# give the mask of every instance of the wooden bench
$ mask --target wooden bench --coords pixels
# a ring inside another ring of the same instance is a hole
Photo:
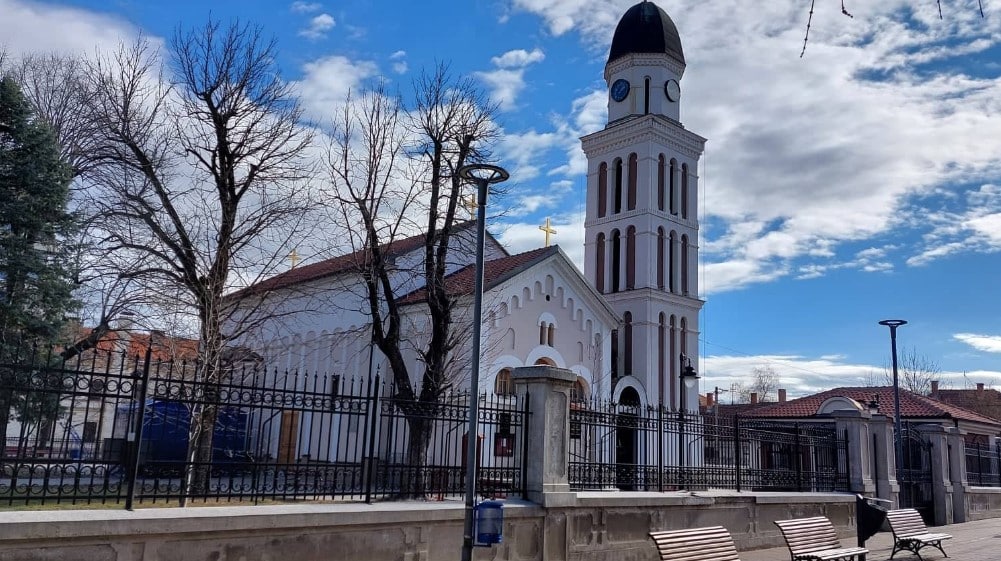
[[[890,559],[899,551],[907,550],[915,554],[918,558],[922,559],[919,551],[926,546],[936,547],[944,556],[949,557],[942,548],[941,541],[952,538],[951,534],[939,533],[930,533],[917,510],[910,508],[887,511],[887,517],[894,539],[893,549]]]
[[[661,561],[740,561],[730,534],[726,529],[721,526],[670,531],[650,532],[650,536],[655,542]]]
[[[830,521],[825,517],[812,517],[810,518],[794,519],[775,522],[779,527],[790,551],[793,561],[850,561],[868,553],[867,549],[860,547],[843,547]]]

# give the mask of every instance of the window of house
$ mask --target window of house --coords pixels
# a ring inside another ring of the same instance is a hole
[[[621,235],[617,229],[612,231],[611,242],[612,246],[611,273],[611,292],[616,293],[620,291],[620,276],[621,254]]]
[[[599,233],[596,242],[596,260],[595,283],[595,287],[598,292],[603,294],[605,290],[605,237],[604,233]]]
[[[514,395],[513,381],[511,375],[511,370],[507,368],[503,368],[497,375],[495,379],[495,383],[494,394],[500,396],[509,396]]]
[[[632,325],[632,317],[631,312],[626,311],[623,317],[624,329],[623,340],[624,350],[624,371],[627,376],[632,374],[632,344],[633,340]]]
[[[623,165],[621,159],[616,159],[614,163],[614,187],[613,213],[616,214],[620,213],[622,209]]]
[[[637,190],[637,186],[638,160],[637,155],[634,153],[629,156],[627,205],[627,210],[633,210],[636,208]]]
[[[672,215],[678,215],[677,206],[677,162],[673,157],[670,161],[669,178],[669,197],[670,211]]]
[[[632,226],[627,227],[626,242],[626,289],[629,290],[635,289],[636,265],[636,228]]]
[[[607,178],[608,168],[606,163],[602,162],[599,166],[598,175],[598,217],[600,218],[605,216],[607,211],[607,201],[608,193]]]
[[[687,164],[682,164],[681,169],[681,216],[682,219],[688,219],[689,194],[688,190],[689,182],[689,176],[688,178],[689,170]]]

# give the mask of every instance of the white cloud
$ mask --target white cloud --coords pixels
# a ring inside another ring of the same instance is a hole
[[[543,61],[545,56],[542,50],[536,48],[529,52],[523,49],[518,49],[509,51],[498,57],[494,57],[490,60],[494,65],[500,68],[522,68],[531,64]]]
[[[993,335],[987,335],[968,333],[953,334],[953,338],[962,342],[980,351],[994,353],[1001,353],[1001,336]]]
[[[5,50],[12,57],[34,52],[55,52],[75,55],[94,52],[95,47],[105,51],[113,51],[121,41],[127,42],[138,36],[138,30],[121,18],[64,6],[14,0],[0,0],[0,50]],[[156,44],[161,43],[158,38],[150,38]]]
[[[557,232],[551,239],[551,244],[559,245],[561,249],[578,268],[583,271],[583,255],[584,251],[583,226],[584,212],[575,212],[555,215],[551,217],[551,225]],[[498,238],[505,247],[512,253],[519,253],[544,246],[545,234],[540,229],[541,224],[519,223],[506,223],[499,233]]]
[[[300,30],[298,34],[312,40],[318,40],[326,37],[326,32],[335,27],[335,21],[333,17],[327,13],[323,13],[316,16],[311,19],[308,26],[304,29]]]
[[[518,96],[525,87],[524,71],[527,66],[545,59],[544,53],[537,48],[530,52],[520,49],[508,51],[500,56],[491,59],[497,70],[477,72],[474,74],[483,81],[490,93],[491,100],[498,104],[499,110],[504,111],[513,110],[516,106]]]
[[[290,5],[290,10],[296,13],[309,13],[313,12],[318,11],[322,8],[322,4],[318,3],[314,3],[297,0]]]
[[[368,61],[354,61],[342,56],[330,56],[309,62],[303,66],[303,76],[301,80],[293,83],[299,94],[307,115],[320,122],[330,117],[332,111],[341,106],[347,99],[350,92],[358,92],[365,80],[378,74],[378,68],[375,63]]]

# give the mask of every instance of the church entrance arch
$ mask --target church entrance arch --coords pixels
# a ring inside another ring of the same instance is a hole
[[[635,484],[638,480],[637,465],[637,428],[639,409],[641,404],[639,395],[635,388],[627,387],[620,394],[616,419],[616,446],[615,450],[616,466],[616,485],[621,490],[635,490]]]

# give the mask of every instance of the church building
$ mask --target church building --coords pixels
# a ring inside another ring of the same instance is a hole
[[[679,375],[688,362],[698,370],[699,313],[703,303],[698,294],[698,163],[706,140],[684,128],[680,120],[685,61],[678,31],[669,16],[652,2],[641,2],[628,9],[616,28],[604,74],[608,90],[608,122],[604,128],[581,139],[587,159],[585,272],[581,273],[557,245],[511,255],[491,235],[487,235],[479,388],[502,396],[511,393],[510,372],[515,367],[543,364],[569,369],[577,375],[576,394],[634,405],[663,405],[671,409],[697,403],[698,389],[681,390]],[[348,255],[297,267],[246,290],[265,291],[289,313],[261,325],[250,344],[271,364],[283,369],[336,374],[342,377],[365,378],[388,369],[377,349],[372,348],[360,273],[355,266],[361,254]],[[468,221],[455,229],[447,283],[456,301],[456,328],[468,329],[472,306],[475,224]],[[413,274],[401,269],[395,279],[402,303],[411,309],[406,337],[419,345],[425,338],[422,286]],[[396,263],[419,264],[423,250],[423,235],[393,242],[386,250]],[[456,364],[468,364],[469,343],[455,349]],[[416,376],[422,371],[416,350],[407,355]],[[468,365],[455,383],[468,385]]]

